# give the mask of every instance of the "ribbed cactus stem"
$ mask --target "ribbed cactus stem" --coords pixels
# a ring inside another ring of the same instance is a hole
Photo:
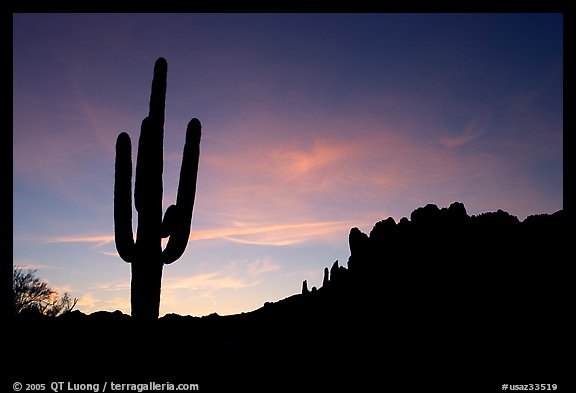
[[[132,226],[132,170],[130,137],[125,133],[119,134],[116,145],[114,202],[115,236],[117,250],[122,259],[132,264],[131,300],[132,316],[136,319],[156,319],[159,314],[161,282],[163,265],[173,262],[182,256],[187,244],[191,228],[191,222],[195,196],[199,157],[199,147],[201,136],[201,125],[197,119],[192,119],[188,125],[180,175],[176,204],[169,207],[162,220],[164,110],[165,106],[167,71],[166,59],[161,58],[156,61],[150,99],[149,115],[143,120],[139,139],[134,191],[134,202],[138,217],[137,235],[134,241]],[[169,237],[166,248],[162,250],[161,239]]]
[[[201,125],[199,120],[194,118],[188,124],[179,181],[176,205],[172,205],[167,209],[164,221],[170,223],[171,229],[170,237],[166,246],[162,254],[162,263],[169,264],[180,258],[186,247],[189,237],[191,229],[191,223],[196,190],[198,166],[199,148],[201,133]]]
[[[131,143],[129,135],[123,132],[118,136],[116,146],[115,178],[114,195],[114,218],[115,240],[117,250],[121,258],[127,262],[132,262],[135,257],[135,247],[132,228],[132,171],[131,148]]]

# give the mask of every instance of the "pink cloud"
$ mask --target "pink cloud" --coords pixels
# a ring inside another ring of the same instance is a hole
[[[35,262],[31,260],[15,260],[14,263],[13,268],[16,270],[35,270],[48,269],[52,269],[56,268],[56,267],[49,265]]]
[[[204,151],[200,179],[210,179],[198,192],[198,203],[206,220],[218,222],[249,221],[258,226],[284,221],[290,222],[295,217],[308,217],[312,221],[323,221],[330,215],[331,220],[348,220],[368,217],[380,218],[383,210],[396,217],[408,215],[414,209],[426,203],[448,204],[456,200],[488,200],[504,194],[511,200],[533,198],[533,191],[527,174],[515,156],[486,152],[488,139],[484,139],[481,145],[471,144],[485,134],[486,118],[480,116],[471,120],[459,135],[445,135],[439,138],[437,132],[405,132],[403,128],[390,128],[380,122],[376,115],[364,116],[347,116],[340,124],[330,120],[322,125],[318,120],[303,118],[296,124],[278,124],[270,114],[259,119],[253,128],[239,127],[246,133],[236,134],[232,141],[220,140]],[[514,197],[502,188],[505,184],[515,190]],[[455,148],[465,145],[470,147],[465,155]]]
[[[462,134],[454,136],[443,136],[439,138],[439,142],[444,146],[448,148],[452,148],[461,146],[466,144],[472,141],[477,138],[480,134],[474,132],[467,129]]]
[[[239,289],[257,285],[257,282],[248,282],[241,278],[223,274],[222,272],[209,272],[207,273],[201,273],[185,277],[166,280],[166,282],[162,285],[164,290],[190,289],[195,290],[208,290],[212,291],[222,289]]]
[[[204,157],[203,167],[212,179],[219,178],[218,187],[210,191],[211,204],[217,202],[220,208],[233,205],[235,210],[251,204],[252,200],[257,200],[259,208],[269,213],[278,211],[282,206],[297,215],[305,210],[308,203],[323,198],[328,202],[342,197],[360,199],[362,193],[377,189],[381,192],[400,193],[416,183],[426,182],[433,177],[452,177],[461,171],[461,167],[453,158],[438,151],[422,146],[399,133],[380,131],[370,124],[368,129],[358,126],[359,131],[354,138],[318,137],[311,141],[304,137],[299,143],[284,140],[272,141],[260,140],[253,144],[246,142],[234,151],[214,152]]]
[[[232,223],[227,227],[203,230],[195,229],[191,232],[190,241],[212,240],[219,239],[237,243],[260,245],[267,245],[284,246],[322,239],[328,236],[345,231],[358,222],[354,221],[327,221],[323,222],[312,222],[270,225],[254,225],[238,223]],[[46,240],[50,243],[93,243],[96,248],[101,247],[114,241],[113,233],[106,235],[79,235],[57,236]],[[99,251],[105,255],[118,256],[115,251]]]
[[[281,269],[281,265],[273,262],[270,258],[266,258],[252,262],[247,265],[249,274],[256,275],[273,271],[279,270]]]

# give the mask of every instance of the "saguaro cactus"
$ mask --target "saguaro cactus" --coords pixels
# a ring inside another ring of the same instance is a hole
[[[188,123],[179,181],[176,204],[169,206],[162,219],[164,110],[165,106],[167,71],[167,61],[160,57],[155,64],[150,99],[149,114],[142,122],[138,148],[134,190],[135,207],[138,214],[137,236],[134,241],[132,226],[132,174],[131,141],[129,135],[124,132],[119,134],[116,144],[115,179],[114,194],[114,222],[116,248],[121,258],[125,261],[131,263],[131,314],[134,319],[157,319],[159,314],[162,271],[164,264],[169,264],[180,258],[186,248],[190,232],[193,207],[195,198],[201,134],[201,125],[198,119],[194,118]],[[169,237],[166,247],[162,250],[161,239]]]

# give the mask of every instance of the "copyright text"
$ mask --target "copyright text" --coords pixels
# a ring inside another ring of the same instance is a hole
[[[45,391],[50,390],[55,393],[66,392],[84,392],[103,393],[107,391],[112,392],[136,392],[140,393],[150,391],[199,391],[199,384],[186,383],[176,384],[168,382],[159,383],[155,382],[141,383],[118,383],[114,382],[92,383],[82,383],[58,381],[54,381],[49,383],[29,383],[13,382],[13,391],[17,392],[24,391],[30,392],[35,391]]]

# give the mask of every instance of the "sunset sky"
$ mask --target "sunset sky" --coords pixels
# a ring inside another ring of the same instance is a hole
[[[304,278],[310,287],[321,285],[323,269],[337,260],[345,266],[349,255],[348,232],[354,226],[368,233],[375,223],[390,216],[398,220],[430,202],[444,207],[457,200],[464,203],[470,215],[503,209],[523,220],[527,215],[554,212],[563,208],[563,22],[561,14],[28,14],[13,16],[13,264],[36,269],[53,287],[80,299],[77,308],[86,313],[101,310],[130,312],[130,265],[119,258],[113,240],[114,145],[119,132],[126,131],[132,137],[134,162],[141,121],[147,114],[154,61],[161,56],[169,61],[164,146],[164,209],[175,201],[186,123],[196,116],[203,125],[198,182],[190,242],[182,258],[164,269],[160,315],[171,313],[200,316],[216,312],[222,315],[249,311],[299,292]]]

